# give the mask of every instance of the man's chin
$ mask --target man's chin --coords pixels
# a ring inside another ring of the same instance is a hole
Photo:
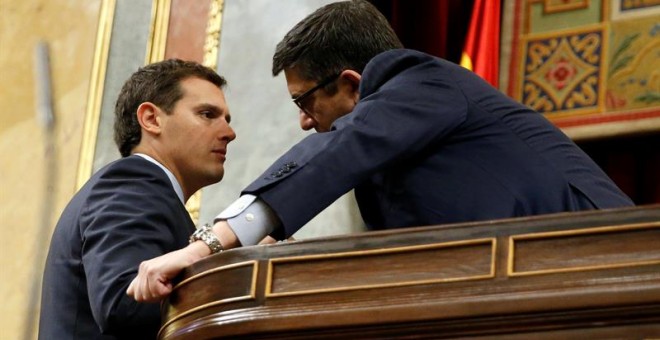
[[[221,173],[215,177],[215,179],[214,183],[218,183],[219,182],[223,179],[224,175],[224,172]]]
[[[212,173],[209,173],[207,177],[207,183],[209,183],[205,185],[211,185],[219,182],[223,179],[224,175],[224,170],[220,171],[216,171]]]

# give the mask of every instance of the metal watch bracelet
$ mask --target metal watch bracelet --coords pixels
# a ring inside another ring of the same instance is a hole
[[[203,241],[210,249],[212,254],[218,253],[224,250],[224,248],[222,244],[215,234],[213,233],[211,225],[208,223],[198,228],[189,238],[189,244],[199,240]]]

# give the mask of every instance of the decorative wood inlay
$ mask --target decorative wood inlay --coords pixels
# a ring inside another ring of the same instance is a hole
[[[634,224],[565,231],[537,233],[511,236],[509,241],[508,276],[523,276],[626,267],[660,264],[660,222]],[[620,242],[623,238],[627,242]]]
[[[166,323],[161,326],[161,331],[174,321],[196,312],[223,304],[239,301],[255,299],[257,282],[258,264],[257,260],[253,260],[215,268],[202,272],[184,280],[175,286],[168,300],[171,306],[176,304],[176,308],[167,309]],[[186,301],[204,301],[204,304],[190,304]],[[222,286],[224,289],[214,289],[214,285]],[[200,281],[201,277],[205,279]]]
[[[279,339],[416,338],[487,338],[544,339],[588,337],[652,338],[660,332],[660,205],[568,213],[400,230],[390,230],[265,246],[239,248],[204,259],[184,272],[184,279],[220,267],[252,260],[268,270],[260,270],[254,299],[217,305],[191,314],[188,310],[198,305],[209,305],[208,290],[233,290],[250,275],[243,272],[226,271],[194,280],[196,292],[185,281],[164,304],[166,327],[161,330],[160,339],[175,340],[229,338]],[[536,270],[552,270],[552,275],[533,275]],[[179,310],[189,313],[183,318],[176,316]],[[509,247],[496,247],[508,241]],[[168,318],[178,318],[172,324]]]
[[[401,247],[378,250],[370,250],[330,254],[301,256],[271,259],[269,263],[266,287],[266,297],[274,297],[315,294],[342,291],[464,281],[494,278],[495,274],[495,262],[496,238],[451,242],[426,245]],[[359,273],[368,267],[371,272],[367,281]],[[397,262],[409,264],[406,268],[396,266]],[[406,279],[402,281],[402,274]]]

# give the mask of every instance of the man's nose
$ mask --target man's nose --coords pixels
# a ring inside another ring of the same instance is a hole
[[[227,123],[223,125],[226,127],[224,128],[223,128],[220,135],[221,139],[227,140],[229,142],[233,141],[236,137],[236,134],[232,127]]]
[[[305,131],[307,131],[315,127],[316,123],[316,121],[308,114],[302,110],[300,110],[299,113],[300,127]]]

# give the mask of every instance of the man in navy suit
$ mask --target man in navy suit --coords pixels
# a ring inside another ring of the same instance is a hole
[[[268,233],[282,239],[289,237],[317,214],[346,192],[354,188],[361,215],[370,229],[382,229],[494,219],[572,211],[621,207],[634,205],[586,154],[540,114],[510,99],[471,72],[452,63],[416,51],[404,49],[384,17],[367,1],[348,1],[329,4],[319,9],[296,25],[278,45],[273,60],[273,75],[284,72],[293,102],[299,107],[300,125],[304,130],[315,129],[318,133],[309,136],[294,146],[243,191],[243,196],[220,215],[213,229],[225,248],[255,244]],[[166,283],[187,263],[178,260],[182,254],[169,254],[145,263],[128,293],[140,301],[154,301],[169,293]],[[210,249],[192,245],[184,252],[195,258],[206,256]]]
[[[122,88],[116,104],[114,134],[122,158],[97,171],[73,198],[62,214],[53,234],[43,280],[39,339],[155,339],[160,326],[160,309],[158,304],[139,304],[124,294],[131,280],[135,276],[142,261],[185,247],[195,227],[184,205],[188,198],[202,187],[220,181],[224,173],[224,164],[228,143],[236,137],[229,123],[230,117],[222,89],[226,81],[212,70],[196,63],[177,60],[168,60],[143,67],[131,76]]]

